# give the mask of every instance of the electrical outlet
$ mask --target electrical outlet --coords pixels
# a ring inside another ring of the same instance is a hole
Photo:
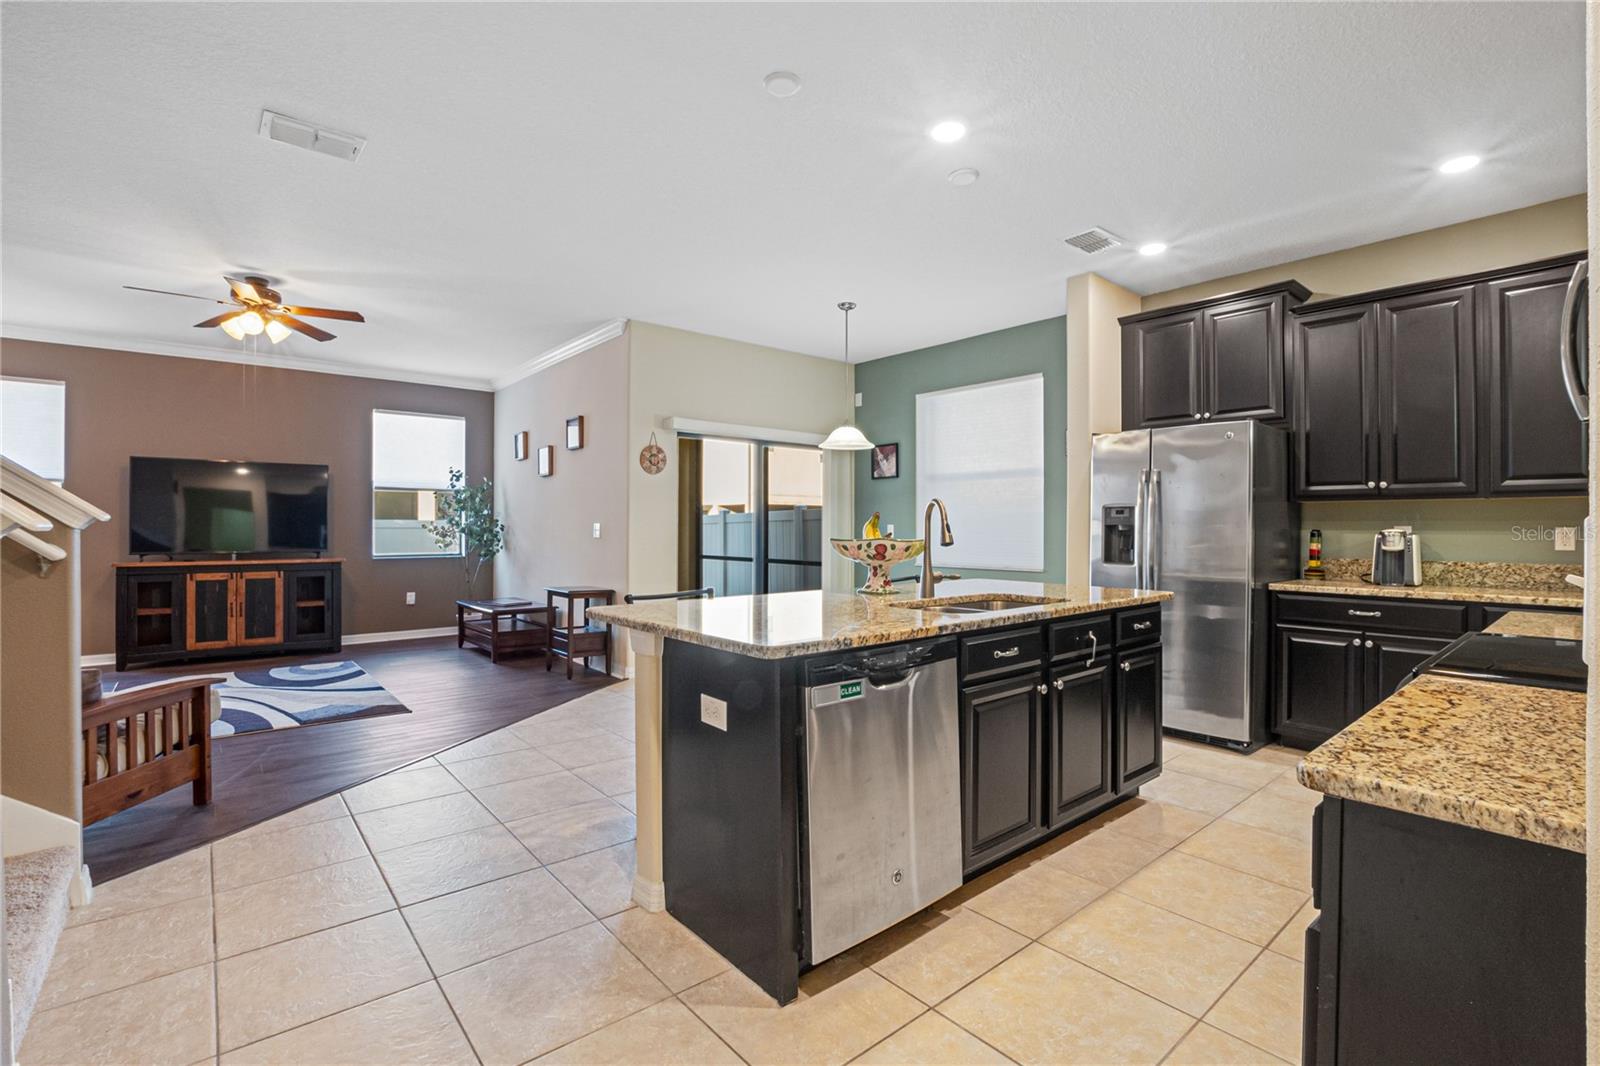
[[[854,407],[859,408],[863,406],[863,397],[861,392],[856,392],[854,395]]]
[[[592,527],[592,535],[593,539],[601,539],[601,523],[595,522]]]
[[[1576,527],[1557,527],[1554,531],[1554,550],[1568,552],[1576,550]]]
[[[408,591],[405,595],[405,601],[406,605],[415,605],[416,601],[416,593],[413,591]]]
[[[887,539],[894,539],[895,535],[895,528],[893,524],[888,524],[883,527],[884,535]]]
[[[727,702],[702,693],[700,697],[700,714],[702,722],[722,731],[727,732]]]

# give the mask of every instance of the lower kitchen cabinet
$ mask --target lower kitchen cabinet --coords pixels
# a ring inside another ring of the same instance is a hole
[[[1315,747],[1365,712],[1360,631],[1279,625],[1275,627],[1275,661],[1274,726],[1282,739]]]
[[[1035,837],[1043,827],[1039,776],[1041,761],[1045,699],[1037,671],[1011,678],[965,688],[961,694],[962,787],[964,867],[969,870],[1003,856]]]
[[[1051,828],[1069,823],[1098,807],[1116,791],[1113,767],[1113,689],[1110,663],[1103,660],[1097,665],[1077,665],[1053,670],[1048,715],[1049,755],[1046,821]]]
[[[1123,793],[1160,774],[1162,758],[1162,657],[1159,646],[1118,655],[1116,675],[1116,702],[1120,727],[1117,746],[1116,773],[1116,792]]]
[[[1366,634],[1362,648],[1366,666],[1365,695],[1366,709],[1376,705],[1391,696],[1402,685],[1413,669],[1451,643],[1451,639],[1408,636],[1388,634]]]

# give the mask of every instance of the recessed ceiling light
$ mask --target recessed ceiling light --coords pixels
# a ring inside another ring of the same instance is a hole
[[[957,186],[969,186],[975,183],[980,176],[979,171],[973,168],[962,168],[951,171],[946,177],[950,184]]]
[[[967,129],[963,122],[955,120],[944,120],[933,126],[928,132],[930,137],[940,143],[954,143],[965,137]]]
[[[1168,248],[1167,243],[1157,241],[1143,244],[1139,246],[1138,251],[1142,256],[1157,256],[1163,254]]]
[[[1438,166],[1439,173],[1450,175],[1463,173],[1476,167],[1482,161],[1478,155],[1468,154],[1447,159]]]
[[[767,92],[775,97],[785,98],[795,95],[801,88],[801,79],[797,74],[786,71],[776,71],[766,76],[763,80],[763,84]]]

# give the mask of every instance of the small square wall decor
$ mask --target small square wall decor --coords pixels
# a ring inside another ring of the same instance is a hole
[[[577,416],[566,421],[566,449],[571,450],[581,450],[584,445],[584,416]]]
[[[528,457],[529,435],[527,431],[521,431],[514,434],[514,459],[518,461],[525,461]]]
[[[875,446],[871,452],[871,478],[875,480],[898,478],[898,443],[888,443]]]
[[[554,445],[543,445],[538,450],[538,476],[543,477],[549,477],[553,475],[554,455]]]

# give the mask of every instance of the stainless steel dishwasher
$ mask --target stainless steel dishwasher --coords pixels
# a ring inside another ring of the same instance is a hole
[[[814,965],[858,943],[961,886],[962,860],[956,640],[948,638],[845,653],[806,664],[806,776],[808,957]]]

